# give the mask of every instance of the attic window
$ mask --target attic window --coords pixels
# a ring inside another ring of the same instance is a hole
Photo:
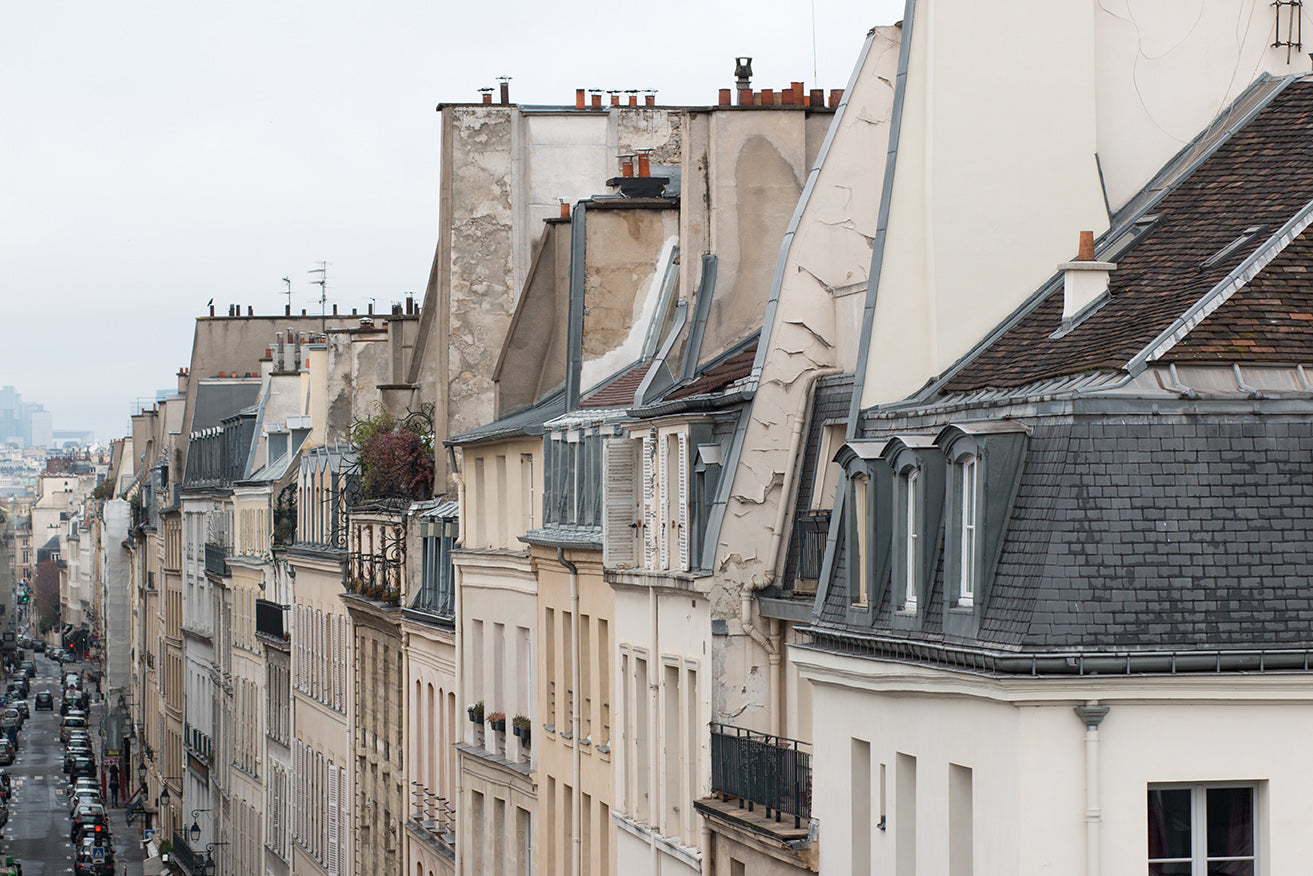
[[[1151,230],[1155,227],[1161,216],[1157,214],[1143,216],[1135,220],[1130,226],[1126,228],[1100,251],[1098,258],[1103,261],[1116,262],[1145,236]]]
[[[1241,235],[1204,261],[1200,266],[1200,270],[1208,270],[1226,260],[1255,239],[1263,230],[1265,226],[1257,225],[1245,229]]]

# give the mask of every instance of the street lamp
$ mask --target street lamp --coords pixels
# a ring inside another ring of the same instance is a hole
[[[215,847],[230,844],[226,842],[209,843],[206,848],[206,858],[203,867],[204,873],[208,876],[214,876],[216,869],[216,864],[212,855],[212,851]]]
[[[209,813],[213,810],[205,809],[192,810],[193,823],[188,831],[193,844],[198,843],[201,837],[202,831],[198,823],[198,815],[202,813]]]

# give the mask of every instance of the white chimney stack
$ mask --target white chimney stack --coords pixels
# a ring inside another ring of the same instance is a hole
[[[1081,231],[1077,259],[1057,266],[1064,272],[1064,304],[1062,318],[1062,331],[1068,330],[1077,316],[1108,293],[1110,273],[1117,267],[1114,263],[1094,260],[1093,231]]]

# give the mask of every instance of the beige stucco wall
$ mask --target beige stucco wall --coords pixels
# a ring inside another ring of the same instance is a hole
[[[813,813],[822,823],[821,872],[849,872],[853,842],[850,795],[869,781],[873,823],[880,816],[879,767],[885,764],[887,831],[870,830],[873,870],[892,872],[898,844],[897,754],[916,757],[915,830],[917,872],[947,872],[949,763],[972,769],[974,873],[1083,873],[1086,859],[1086,730],[1072,708],[1091,700],[1111,707],[1099,730],[1099,850],[1104,874],[1142,872],[1146,864],[1147,788],[1152,782],[1257,782],[1259,873],[1296,871],[1313,849],[1298,821],[1312,803],[1313,760],[1303,756],[1302,730],[1313,708],[1313,677],[1302,673],[1281,674],[1039,679],[996,679],[808,651],[795,656],[804,674],[815,682],[817,723],[815,739]],[[870,743],[871,776],[852,773],[853,738]],[[1254,727],[1263,727],[1262,744],[1252,744]]]
[[[458,864],[460,873],[494,872],[494,860],[502,860],[505,872],[522,872],[525,864],[520,858],[521,838],[516,835],[516,811],[521,808],[530,814],[532,832],[540,832],[534,780],[505,763],[512,760],[524,769],[535,767],[542,743],[532,668],[517,657],[521,628],[529,633],[528,653],[537,655],[536,584],[528,554],[462,550],[453,554],[457,578],[457,604],[460,687],[454,719],[457,739],[470,748],[459,751]],[[500,741],[488,724],[474,725],[468,719],[466,707],[482,700],[487,715],[499,710],[507,715],[507,728]],[[511,721],[517,713],[531,717],[534,735],[530,749],[524,749],[511,731]],[[500,834],[494,830],[493,815],[495,800],[503,800],[505,817]],[[472,803],[474,793],[481,794],[485,803],[482,823],[475,824]],[[503,656],[497,658],[495,625],[502,625]],[[538,835],[530,835],[532,855],[538,852]]]
[[[591,798],[591,812],[586,819],[589,872],[616,872],[616,827],[601,809],[614,810],[614,754],[597,750],[606,733],[599,719],[582,723],[580,732],[591,744],[565,738],[572,728],[568,692],[573,687],[565,633],[565,619],[572,614],[570,573],[558,563],[554,550],[536,546],[531,549],[538,590],[536,620],[537,678],[536,698],[543,718],[535,724],[533,745],[538,784],[540,839],[535,848],[536,873],[569,873],[572,851],[571,832],[562,827],[570,822],[566,785]],[[586,643],[580,633],[581,623],[572,623],[570,641],[577,640],[580,657],[580,690],[575,691],[575,703],[581,717],[602,715],[604,704],[613,707],[614,686],[601,671],[599,621],[605,621],[610,631],[615,629],[614,593],[602,578],[601,551],[567,550],[564,557],[577,566],[578,616],[589,616],[592,634]],[[557,631],[552,636],[544,632],[545,612],[552,610]],[[577,785],[574,776],[574,751],[579,751],[579,773]],[[556,715],[550,714],[553,681],[555,686]],[[555,732],[548,732],[541,724],[555,725]],[[548,823],[555,811],[555,833]],[[549,786],[555,786],[555,796],[549,794]],[[554,678],[546,669],[555,667]]]
[[[1055,271],[1055,266],[1074,251],[1080,229],[1102,232],[1108,224],[1095,156],[1097,146],[1093,78],[1095,51],[1090,6],[1023,0],[1006,15],[963,0],[925,0],[916,6],[889,218],[861,404],[865,406],[903,398],[961,357],[988,327],[997,324]],[[989,28],[998,28],[996,37],[984,38]]]
[[[491,444],[469,446],[458,450],[462,475],[460,490],[461,546],[468,549],[487,548],[517,551],[524,549],[517,537],[530,529],[542,525],[542,440],[537,438],[524,438]],[[521,465],[532,464],[532,487],[525,491]],[[532,463],[525,463],[525,456],[532,456]]]
[[[1307,46],[1290,51],[1274,45],[1274,6],[1266,0],[1206,0],[1190,7],[1188,14],[1174,4],[1135,2],[1131,0],[1104,0],[1091,5],[1096,52],[1095,88],[1099,157],[1109,201],[1114,209],[1126,202],[1165,162],[1188,143],[1262,72],[1278,75],[1309,72]],[[1296,11],[1305,34],[1313,24],[1313,11],[1304,6]],[[1281,10],[1283,37],[1290,9]]]

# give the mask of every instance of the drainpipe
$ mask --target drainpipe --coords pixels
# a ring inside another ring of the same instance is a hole
[[[648,763],[643,766],[649,773],[649,822],[654,835],[659,833],[664,819],[666,802],[664,794],[665,784],[662,780],[660,767],[664,760],[665,741],[660,711],[660,686],[664,680],[664,674],[658,658],[661,652],[659,626],[659,607],[655,587],[649,587],[649,621],[650,627],[649,688],[645,695],[649,698],[647,734],[650,742]],[[660,860],[656,841],[649,840],[650,872],[660,873]]]
[[[1100,876],[1100,852],[1099,848],[1101,819],[1099,777],[1099,726],[1110,710],[1108,706],[1099,704],[1098,700],[1090,700],[1086,704],[1074,707],[1074,711],[1086,727],[1085,741],[1086,779],[1086,803],[1085,812],[1087,853],[1085,876]]]
[[[769,723],[773,730],[777,730],[782,710],[780,706],[780,681],[778,668],[780,664],[780,649],[777,637],[768,637],[752,624],[752,588],[744,587],[741,591],[741,606],[740,619],[743,631],[767,653],[771,669],[770,684]],[[783,735],[781,732],[773,735]]]
[[[576,564],[565,559],[564,548],[557,546],[557,561],[570,572],[570,602],[572,617],[572,687],[574,694],[572,713],[572,770],[573,774],[572,811],[572,873],[576,876],[582,874],[581,817],[582,812],[580,783],[581,763],[581,725],[579,709],[581,694],[579,687],[580,682],[579,647],[580,632],[579,619],[578,573]]]

